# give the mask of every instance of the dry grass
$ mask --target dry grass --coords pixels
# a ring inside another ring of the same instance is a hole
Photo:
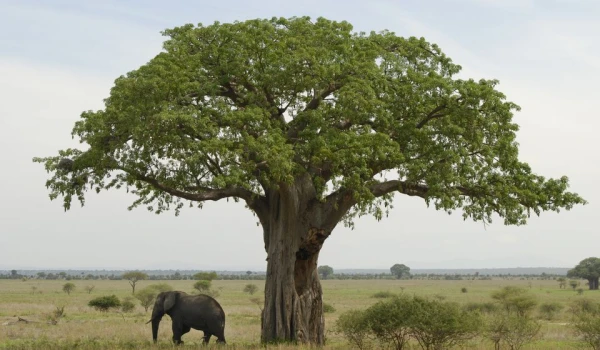
[[[171,348],[170,322],[166,316],[161,325],[158,346],[151,344],[151,327],[145,324],[149,316],[139,304],[132,313],[95,311],[87,306],[89,300],[98,296],[114,294],[121,298],[131,295],[131,289],[126,281],[72,281],[78,288],[69,295],[61,291],[65,281],[11,280],[0,280],[0,348],[15,349],[63,349],[67,348],[90,349],[116,349]],[[462,303],[490,301],[490,292],[507,285],[516,285],[529,289],[537,298],[539,302],[558,302],[565,305],[580,297],[575,290],[559,290],[557,282],[536,280],[449,281],[385,280],[327,280],[323,281],[324,301],[334,306],[337,311],[325,314],[327,345],[324,349],[344,349],[348,347],[340,336],[331,332],[331,327],[340,314],[351,309],[363,309],[380,300],[371,296],[377,292],[405,293],[432,297],[443,296],[445,300]],[[264,348],[259,344],[260,332],[260,311],[258,306],[250,300],[254,297],[262,298],[262,281],[253,282],[260,286],[256,295],[250,296],[242,291],[248,281],[214,281],[212,286],[220,292],[218,299],[226,313],[226,336],[229,349],[255,349]],[[540,340],[525,349],[568,349],[578,344],[568,324],[568,310],[566,306],[554,321],[545,321]],[[180,290],[191,292],[193,281],[141,281],[138,288],[154,283],[165,282]],[[57,307],[65,305],[65,316],[55,325],[47,323],[48,317]],[[193,331],[183,336],[187,346],[196,346],[202,342],[201,332]],[[479,338],[467,345],[467,349],[487,349],[492,345]],[[600,291],[586,291],[583,296],[600,301]],[[268,349],[303,349],[299,346],[274,345]],[[84,286],[91,284],[97,286],[90,295],[84,291]],[[35,322],[28,324],[16,321],[18,316]],[[461,287],[467,287],[468,293],[461,293]],[[32,294],[32,286],[36,287],[36,293]]]

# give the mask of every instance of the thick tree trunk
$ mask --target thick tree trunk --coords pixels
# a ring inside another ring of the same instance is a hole
[[[595,277],[597,278],[592,278],[588,279],[589,287],[590,290],[598,290],[599,286],[599,278]]]
[[[332,228],[326,229],[321,228],[323,221],[321,215],[317,215],[307,207],[314,198],[314,193],[311,186],[306,186],[300,181],[292,186],[283,185],[276,191],[268,195],[269,219],[262,221],[264,231],[265,247],[268,254],[267,272],[265,290],[265,303],[262,316],[262,342],[296,342],[317,345],[324,345],[324,320],[322,306],[322,291],[317,271],[318,255],[323,243],[330,233]]]

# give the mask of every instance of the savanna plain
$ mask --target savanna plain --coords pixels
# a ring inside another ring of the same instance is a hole
[[[63,292],[64,280],[17,280],[0,280],[0,349],[157,349],[172,348],[170,318],[165,315],[160,327],[158,344],[152,344],[150,325],[145,324],[150,318],[151,308],[146,312],[136,299],[135,309],[130,312],[115,311],[101,312],[88,306],[88,302],[95,297],[113,294],[122,299],[132,295],[132,289],[126,280],[81,280],[71,281],[77,287],[69,294]],[[585,343],[579,339],[569,323],[570,317],[569,305],[578,299],[585,298],[600,302],[600,291],[578,291],[569,287],[561,288],[556,280],[496,278],[489,280],[322,280],[324,303],[331,305],[335,311],[325,312],[326,332],[326,344],[324,349],[345,349],[353,347],[339,334],[334,331],[335,322],[342,313],[354,309],[362,310],[382,300],[373,296],[379,292],[413,295],[453,302],[461,304],[491,302],[493,292],[507,286],[514,286],[527,289],[535,298],[538,303],[559,303],[564,306],[551,320],[538,315],[542,326],[536,339],[525,345],[522,349],[562,349],[585,348]],[[214,344],[215,338],[211,340],[210,348],[257,349],[301,349],[307,347],[281,344],[264,346],[260,344],[260,304],[263,298],[263,281],[233,280],[214,280],[213,287],[219,294],[216,298],[226,312],[225,334],[228,344],[224,346]],[[147,280],[138,282],[136,290],[158,283],[167,283],[175,289],[192,293],[194,280],[163,281]],[[476,337],[455,348],[460,349],[494,349],[493,342],[483,337]],[[183,348],[196,347],[202,344],[202,332],[193,330],[183,337]],[[248,283],[257,284],[258,290],[253,296],[242,291]],[[54,325],[49,320],[58,308],[63,308],[64,313]],[[408,345],[410,349],[420,349],[416,342]],[[94,284],[94,288],[89,294],[84,288]]]

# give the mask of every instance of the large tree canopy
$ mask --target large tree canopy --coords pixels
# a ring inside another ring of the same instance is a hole
[[[588,280],[589,290],[596,290],[599,288],[600,270],[600,258],[591,257],[583,260],[576,266],[572,269],[568,271],[567,276],[572,278],[576,277],[581,278]]]
[[[518,106],[505,100],[495,80],[466,80],[455,78],[460,69],[434,45],[422,39],[399,37],[390,32],[354,33],[349,23],[306,18],[281,18],[209,25],[186,25],[165,31],[164,50],[144,66],[117,79],[103,110],[84,112],[72,132],[87,148],[61,150],[58,156],[38,159],[52,175],[47,182],[51,199],[62,197],[67,210],[75,196],[83,205],[85,191],[125,187],[139,197],[132,206],[144,206],[158,213],[172,208],[177,213],[186,202],[201,206],[203,201],[229,198],[241,199],[257,215],[263,227],[266,253],[288,263],[274,264],[269,260],[263,327],[263,340],[287,339],[322,343],[322,318],[316,262],[321,245],[340,221],[350,224],[356,215],[372,214],[379,218],[386,214],[395,193],[421,197],[429,204],[449,212],[462,208],[463,217],[490,223],[495,212],[508,224],[524,224],[531,213],[572,207],[585,201],[576,194],[567,192],[568,178],[547,179],[532,172],[527,164],[519,161],[515,133],[519,127],[511,120]]]

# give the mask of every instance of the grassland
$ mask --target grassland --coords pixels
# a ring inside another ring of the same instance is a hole
[[[87,306],[88,301],[95,297],[114,294],[121,298],[131,296],[131,288],[126,281],[97,280],[93,281],[72,281],[78,288],[68,296],[62,289],[63,281],[39,280],[0,280],[0,349],[118,349],[171,348],[170,320],[166,316],[161,324],[158,346],[151,344],[151,326],[144,324],[149,318],[150,310],[146,313],[140,305],[131,313],[97,311]],[[345,349],[349,346],[341,337],[330,330],[340,313],[352,309],[363,309],[379,301],[371,295],[380,291],[432,297],[460,303],[491,301],[490,293],[506,285],[514,285],[529,289],[536,297],[539,303],[557,302],[565,306],[555,320],[544,320],[539,340],[525,347],[529,349],[570,349],[581,346],[568,323],[569,317],[568,305],[578,298],[588,298],[600,301],[600,291],[585,291],[582,296],[572,289],[560,289],[556,280],[503,280],[488,280],[436,281],[422,280],[322,280],[325,302],[334,306],[336,312],[326,313],[326,349]],[[251,299],[256,296],[262,299],[263,281],[218,281],[213,281],[213,288],[221,293],[217,298],[226,312],[226,328],[227,348],[238,349],[260,349],[260,308]],[[137,288],[156,283],[168,283],[177,290],[192,292],[193,281],[140,281]],[[184,336],[185,347],[196,346],[201,343],[201,332],[193,331]],[[66,315],[56,325],[48,324],[48,316],[58,307],[63,307]],[[490,349],[492,344],[483,339],[477,339],[462,347],[466,349]],[[247,282],[259,285],[259,291],[252,297],[242,291]],[[268,347],[275,349],[300,349],[301,347],[276,345]],[[84,289],[85,285],[96,285],[90,295]],[[18,317],[34,322],[28,323],[18,321]],[[467,288],[467,293],[462,292],[461,288]]]

